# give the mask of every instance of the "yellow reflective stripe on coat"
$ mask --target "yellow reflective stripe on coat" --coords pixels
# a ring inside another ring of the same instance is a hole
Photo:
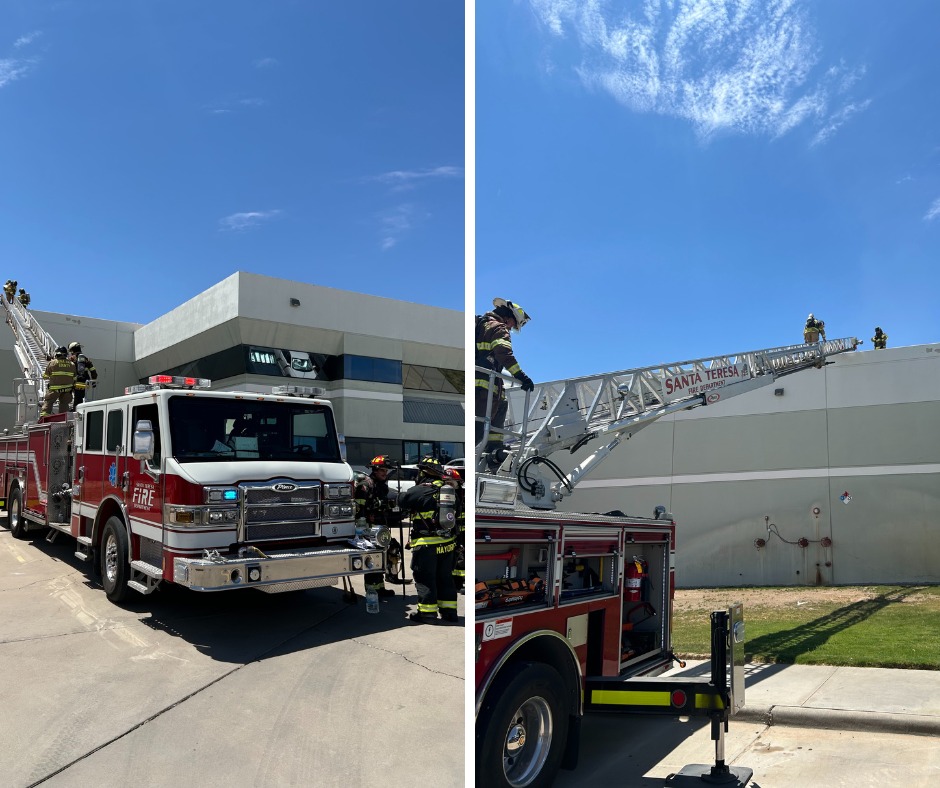
[[[415,538],[410,540],[413,547],[417,546],[440,545],[446,544],[448,542],[454,540],[454,536],[428,536]]]

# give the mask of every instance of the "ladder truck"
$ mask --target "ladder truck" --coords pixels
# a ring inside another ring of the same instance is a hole
[[[495,469],[478,444],[475,499],[476,651],[476,773],[479,786],[539,786],[551,784],[559,768],[576,768],[581,717],[586,712],[603,711],[710,717],[716,756],[714,765],[691,765],[678,774],[745,786],[751,771],[724,764],[724,735],[730,715],[744,705],[744,618],[740,604],[712,614],[712,667],[710,679],[663,676],[677,661],[671,643],[676,523],[666,507],[658,505],[649,517],[558,511],[557,507],[589,472],[638,431],[669,414],[719,402],[771,384],[783,376],[825,365],[830,357],[857,349],[860,340],[849,337],[536,384],[532,392],[510,387],[511,377],[478,367],[477,372],[493,381],[499,375],[507,387],[509,410],[503,432],[507,455]],[[574,465],[557,458],[563,449],[582,458]],[[482,417],[485,435],[490,432],[489,417]]]
[[[118,396],[80,404],[74,411],[39,417],[45,359],[53,354],[56,344],[22,305],[6,303],[7,320],[16,337],[14,352],[25,373],[13,383],[17,404],[15,426],[0,435],[0,504],[13,537],[27,540],[32,532],[44,533],[50,542],[62,533],[76,541],[75,556],[99,572],[107,598],[118,604],[132,592],[149,594],[162,584],[175,584],[197,591],[223,591],[250,588],[272,593],[345,583],[353,576],[385,570],[385,551],[391,537],[387,527],[356,526],[352,467],[346,462],[344,437],[337,431],[332,407],[319,388],[278,385],[270,393],[211,391],[211,380],[158,374]]]

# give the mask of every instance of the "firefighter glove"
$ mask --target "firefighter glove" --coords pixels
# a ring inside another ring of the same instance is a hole
[[[534,384],[531,378],[524,373],[519,373],[518,379],[521,383],[521,387],[524,392],[529,392],[534,390]]]

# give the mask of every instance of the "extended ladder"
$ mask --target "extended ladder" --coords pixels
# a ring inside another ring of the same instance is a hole
[[[496,474],[518,476],[525,503],[538,508],[550,508],[622,441],[665,415],[717,402],[773,383],[777,378],[806,369],[823,367],[828,357],[857,349],[859,342],[855,337],[724,355],[598,375],[540,383],[528,395],[517,388],[508,390],[509,409],[503,436],[511,455]],[[568,473],[553,467],[552,471],[557,480],[548,491],[543,479],[531,476],[531,464],[554,465],[543,458],[554,452],[568,448],[572,453],[596,438],[609,440]]]
[[[45,382],[42,376],[49,359],[54,356],[57,345],[53,339],[40,325],[32,313],[15,299],[11,303],[0,295],[6,314],[6,321],[13,332],[15,340],[13,350],[19,366],[23,371],[24,377],[14,379],[14,386],[17,402],[16,427],[28,422],[35,422],[38,416],[38,407],[45,393]]]

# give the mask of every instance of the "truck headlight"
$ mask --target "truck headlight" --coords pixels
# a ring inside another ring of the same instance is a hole
[[[349,504],[328,504],[326,507],[327,517],[330,519],[348,519],[353,517],[353,507],[351,503]]]

